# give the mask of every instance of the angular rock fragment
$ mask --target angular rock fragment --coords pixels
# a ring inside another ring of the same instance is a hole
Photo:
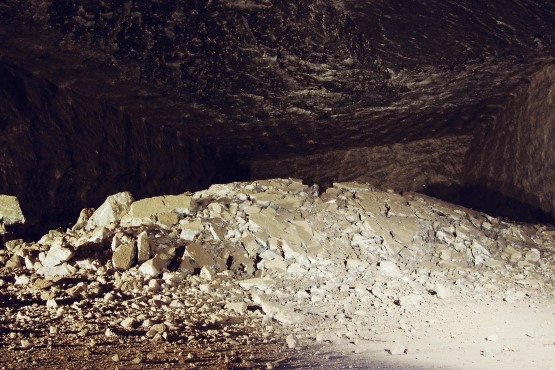
[[[151,252],[150,243],[149,239],[148,234],[146,231],[142,231],[137,237],[136,243],[137,245],[137,263],[141,263],[149,259],[150,257]]]
[[[76,272],[76,269],[66,263],[64,263],[61,265],[50,267],[40,267],[36,272],[37,274],[42,275],[46,277],[59,276],[66,276],[71,275]]]
[[[407,353],[407,349],[406,346],[400,343],[395,343],[393,344],[392,344],[388,350],[388,351],[390,354],[391,355],[403,355]]]
[[[189,257],[201,268],[205,266],[209,267],[213,267],[218,266],[211,254],[206,251],[201,244],[197,243],[191,243],[187,245],[185,255]]]
[[[44,267],[52,267],[57,266],[64,262],[68,261],[74,256],[74,252],[68,248],[58,247],[56,248],[51,248],[46,255],[46,256],[41,262]]]
[[[165,256],[157,255],[153,258],[148,260],[141,264],[139,270],[142,274],[152,276],[156,276],[160,274],[167,266],[168,260]]]
[[[180,222],[181,229],[180,238],[186,241],[194,241],[195,237],[201,233],[203,229],[203,223],[199,220],[191,220],[187,219]]]
[[[249,279],[243,280],[238,282],[239,285],[245,289],[251,289],[256,288],[261,290],[265,290],[275,285],[275,281],[273,279],[269,278],[251,278],[253,279]]]
[[[124,215],[128,212],[129,208],[133,202],[133,196],[128,192],[122,192],[109,196],[106,200],[92,215],[87,222],[86,227],[87,230],[91,230],[97,227],[106,226],[109,224],[118,222],[121,218]]]
[[[25,218],[21,209],[18,199],[14,196],[4,195],[0,195],[0,224],[6,225],[10,225],[19,224],[25,223]]]
[[[491,255],[489,251],[482,245],[478,242],[478,241],[474,240],[472,241],[471,250],[472,254],[474,263],[475,265],[479,265],[483,263],[486,259],[491,258]]]
[[[127,270],[131,268],[136,262],[137,258],[137,249],[134,242],[125,242],[117,247],[115,251],[113,252],[112,261],[114,268],[122,270]]]
[[[402,273],[399,268],[394,262],[390,261],[382,261],[379,266],[379,270],[381,274],[388,277],[397,278],[402,277]]]
[[[225,309],[241,314],[246,312],[247,308],[247,304],[244,302],[230,302],[225,305]]]
[[[89,219],[94,213],[94,209],[90,208],[86,208],[82,210],[81,211],[77,221],[75,224],[72,228],[72,230],[81,230],[85,228]]]
[[[150,219],[154,216],[166,213],[178,213],[188,215],[195,209],[195,202],[190,194],[182,194],[180,195],[171,195],[147,198],[136,201],[131,204],[128,214],[130,217],[140,219]]]
[[[203,266],[200,272],[200,277],[208,281],[211,281],[215,279],[216,275],[212,269],[213,268],[211,268],[207,266]]]
[[[133,330],[137,323],[135,319],[136,318],[131,317],[127,317],[122,321],[120,323],[121,326],[128,330]]]
[[[294,349],[299,345],[299,341],[297,337],[295,335],[291,334],[286,337],[286,342],[288,346],[288,348],[293,349]]]
[[[437,284],[435,288],[435,291],[438,298],[443,299],[449,298],[451,296],[451,292],[450,289],[441,284]]]

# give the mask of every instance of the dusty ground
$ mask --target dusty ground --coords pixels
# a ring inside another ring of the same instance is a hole
[[[0,361],[2,368],[240,368],[479,369],[555,369],[555,298],[553,280],[555,265],[555,230],[551,226],[516,224],[416,194],[385,193],[361,184],[338,184],[322,193],[294,180],[272,180],[214,186],[203,192],[135,201],[128,193],[113,196],[95,211],[84,211],[73,229],[52,231],[37,242],[9,241],[0,252]]]

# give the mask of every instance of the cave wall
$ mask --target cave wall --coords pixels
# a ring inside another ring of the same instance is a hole
[[[322,153],[313,153],[302,156],[295,156],[287,158],[256,160],[249,163],[251,174],[254,178],[269,178],[277,176],[302,178],[325,187],[337,181],[351,181],[366,182],[383,189],[394,189],[400,191],[421,191],[430,185],[462,185],[462,173],[465,156],[472,140],[472,135],[452,135],[448,136],[380,146],[330,150]]]
[[[279,0],[156,2],[139,0],[118,3],[71,0],[6,0],[0,8],[0,130],[1,135],[0,192],[19,195],[28,213],[44,212],[43,219],[55,220],[84,206],[96,206],[107,194],[130,189],[136,196],[196,189],[217,182],[266,177],[300,177],[326,186],[335,181],[361,180],[385,188],[423,191],[478,208],[490,201],[494,209],[511,198],[515,213],[528,206],[552,214],[553,139],[547,124],[552,121],[551,79],[547,60],[554,55],[555,6],[548,1],[512,0],[499,4],[470,1],[464,6],[456,0],[351,1],[303,0],[295,3]]]
[[[165,132],[158,127],[133,118],[113,106],[112,102],[81,95],[63,88],[12,65],[0,62],[0,193],[18,196],[23,210],[28,220],[25,226],[39,234],[49,227],[58,226],[70,220],[75,221],[79,211],[85,207],[97,206],[109,195],[118,191],[129,190],[137,197],[166,193],[173,193],[204,188],[215,182],[222,182],[242,177],[242,171],[229,157],[225,158],[215,149],[202,145],[194,139]]]
[[[467,156],[464,173],[464,180],[468,187],[476,193],[477,200],[486,203],[487,208],[500,210],[508,216],[532,220],[538,218],[553,222],[555,214],[555,64],[548,63],[527,78],[523,78],[518,86],[506,96],[496,115],[492,116],[476,134]]]

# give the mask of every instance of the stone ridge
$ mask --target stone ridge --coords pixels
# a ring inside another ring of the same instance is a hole
[[[35,243],[11,240],[0,253],[3,276],[13,276],[13,280],[2,280],[9,294],[17,294],[12,288],[36,296],[39,308],[46,306],[45,322],[56,328],[67,301],[78,302],[89,300],[91,313],[115,307],[125,297],[132,297],[133,303],[107,317],[90,320],[78,320],[82,326],[111,337],[125,337],[125,333],[136,332],[154,341],[176,342],[186,333],[190,345],[228,341],[229,331],[207,332],[193,330],[192,321],[206,325],[233,320],[262,338],[268,338],[293,348],[315,342],[324,344],[343,340],[367,340],[377,325],[396,329],[404,314],[421,314],[436,301],[453,297],[486,297],[511,303],[532,297],[555,297],[553,278],[555,270],[555,231],[552,227],[515,224],[418,194],[383,192],[362,183],[336,183],[320,195],[316,186],[310,187],[295,179],[274,179],[251,182],[215,185],[206,190],[168,198],[159,197],[133,201],[130,193],[120,193],[110,197],[95,213],[85,212],[73,229],[51,231]],[[20,348],[17,335],[0,334],[11,349]],[[33,321],[22,321],[4,310],[4,320],[16,320],[21,329]],[[70,289],[53,288],[67,280],[82,281]],[[109,217],[91,223],[98,211]],[[405,327],[408,334],[418,324],[411,321]],[[232,338],[236,343],[247,343],[247,336]],[[40,336],[31,345],[39,346],[43,343]]]

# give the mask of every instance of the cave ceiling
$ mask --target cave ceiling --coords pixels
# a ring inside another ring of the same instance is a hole
[[[14,73],[40,79],[67,100],[74,97],[122,112],[130,120],[172,136],[201,143],[220,156],[229,156],[246,167],[251,177],[296,176],[327,183],[336,180],[362,180],[402,189],[419,190],[436,182],[461,185],[485,180],[485,187],[494,187],[499,176],[485,168],[479,173],[469,168],[469,161],[483,160],[485,153],[475,153],[482,136],[496,125],[520,92],[529,97],[530,86],[542,85],[541,101],[553,87],[534,83],[536,77],[551,80],[551,74],[542,72],[554,63],[555,3],[537,0],[508,0],[501,2],[445,0],[362,1],[348,0],[305,0],[294,2],[280,0],[176,1],[104,1],[55,0],[7,1],[0,5],[0,64]],[[508,195],[551,212],[554,196],[549,176],[540,185],[522,186],[512,178],[500,185]],[[14,101],[32,99],[27,92],[17,99],[8,78],[4,78],[3,93]],[[387,181],[380,168],[391,174],[416,172],[406,178],[400,175]],[[0,122],[9,121],[10,109],[4,107]],[[315,170],[315,163],[326,159],[328,168]],[[537,157],[554,164],[555,160],[544,154]],[[374,175],[361,169],[361,165],[370,166]],[[420,168],[411,158],[427,165]],[[503,162],[503,155],[490,154]]]

